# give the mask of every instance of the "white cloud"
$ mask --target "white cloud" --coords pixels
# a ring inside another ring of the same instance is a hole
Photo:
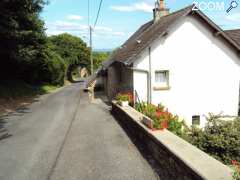
[[[102,26],[96,26],[95,29],[95,31],[101,31],[112,32],[113,30],[111,28]]]
[[[83,25],[78,23],[65,21],[57,21],[50,26],[52,26],[56,29],[58,30],[65,31],[83,31],[88,30],[88,26],[87,25]]]
[[[235,14],[231,14],[225,17],[226,19],[232,21],[236,22],[240,22],[240,13],[233,13]]]
[[[71,14],[73,15],[69,15],[68,14],[67,19],[72,20],[82,20],[83,18],[83,17],[79,15],[75,15]]]
[[[142,11],[145,12],[152,12],[153,7],[154,9],[154,5],[153,3],[149,4],[151,3],[142,2],[138,2],[140,3],[135,3],[130,5],[116,6],[112,6],[110,7],[112,10],[126,12]]]
[[[127,35],[123,32],[113,32],[112,35],[117,36],[124,36]]]
[[[75,35],[81,35],[85,36],[88,35],[89,31],[89,27],[86,25],[81,24],[76,22],[62,21],[57,21],[53,23],[47,23],[46,25],[47,31],[46,31],[48,35],[57,35],[63,33],[69,33]],[[93,32],[93,35],[96,36],[108,36],[113,37],[125,36],[125,34],[124,32],[114,31],[112,28],[104,26],[96,26]]]

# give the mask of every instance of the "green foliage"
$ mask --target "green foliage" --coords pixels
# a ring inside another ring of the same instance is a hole
[[[172,132],[177,135],[182,136],[183,133],[184,121],[180,121],[178,117],[179,116],[172,116],[168,121],[168,130]]]
[[[240,163],[238,161],[234,160],[232,160],[232,165],[230,165],[230,167],[233,171],[232,176],[233,176],[233,180],[240,180]]]
[[[240,171],[238,169],[234,169],[233,176],[233,180],[240,180]]]
[[[44,94],[52,91],[59,87],[60,86],[56,86],[48,84],[43,84],[35,86],[28,84],[23,81],[16,80],[14,81],[5,81],[1,82],[0,87],[0,97],[4,99],[15,99],[21,97],[29,97],[34,96],[40,94]]]
[[[183,128],[184,122],[179,120],[179,117],[175,115],[175,117],[172,113],[168,112],[168,108],[167,110],[162,104],[160,104],[157,106],[154,105],[149,103],[144,103],[137,103],[135,106],[136,110],[137,110],[147,116],[153,120],[153,124],[154,128],[158,129],[162,129],[166,128],[170,131],[178,135],[182,135],[183,133]]]
[[[0,52],[0,78],[3,80],[15,80],[20,79],[28,83],[34,84],[49,83],[56,85],[62,85],[66,74],[66,70],[68,69],[72,70],[74,66],[80,63],[86,64],[89,69],[89,50],[84,42],[80,38],[66,34],[64,34],[47,38],[44,27],[44,22],[38,17],[47,1],[44,0],[2,0],[0,3],[0,37],[1,41],[0,46],[1,51]]]
[[[39,68],[40,69],[44,63],[45,59],[41,59],[44,57],[46,38],[44,31],[44,25],[43,21],[39,19],[39,14],[45,4],[44,0],[4,0],[0,2],[0,37],[1,41],[0,46],[1,51],[0,52],[1,61],[0,70],[0,77],[4,79],[9,78],[20,78],[28,82],[37,83],[37,81],[41,81],[40,74],[36,74],[40,72]]]
[[[51,84],[44,84],[42,85],[38,88],[39,90],[39,92],[40,94],[45,93],[49,93],[55,90],[61,86],[55,86]]]
[[[210,115],[208,119],[208,123],[204,129],[198,129],[194,127],[188,132],[188,136],[185,137],[185,139],[202,150],[219,160],[226,164],[230,164],[232,160],[235,160],[240,161],[240,119],[236,119],[232,121],[221,120],[220,118],[216,116]]]
[[[48,82],[54,85],[62,85],[64,84],[65,70],[66,69],[65,66],[64,62],[60,56],[54,52],[50,51],[49,50],[46,54],[46,61],[42,70],[42,80],[44,80],[44,82]]]
[[[89,68],[90,64],[90,56],[89,58],[90,53],[89,48],[88,48],[86,43],[81,40],[81,38],[80,38],[66,33],[58,35],[49,37],[49,41],[51,49],[58,54],[59,54],[64,61],[67,66],[73,65],[84,64]]]
[[[123,93],[119,93],[117,94],[115,99],[119,102],[122,101],[128,101],[130,106],[133,106],[134,97],[132,93],[133,92],[127,92]]]
[[[154,128],[159,129],[163,128],[164,125],[170,131],[183,138],[200,149],[217,159],[228,165],[234,160],[240,162],[240,119],[238,118],[234,120],[222,120],[219,116],[215,116],[211,114],[208,119],[208,123],[204,129],[200,129],[196,127],[187,128],[184,122],[179,120],[178,116],[175,116],[168,112],[168,111],[164,106],[160,104],[157,106],[151,104],[145,103],[139,103],[135,105],[136,110],[137,110],[152,119],[154,123]],[[234,175],[237,180],[239,179],[239,171],[235,171]]]
[[[116,97],[116,100],[119,101],[129,101],[129,96],[127,95],[122,94],[118,94]]]
[[[109,58],[110,54],[110,52],[94,52],[93,54],[93,58],[94,70],[96,70],[100,67],[101,67],[103,61],[107,60]]]
[[[88,48],[86,43],[81,40],[81,38],[80,38],[66,33],[58,35],[49,37],[48,42],[50,49],[60,56],[63,60],[66,68],[65,70],[65,74],[70,81],[74,81],[72,75],[72,71],[73,71],[79,66],[85,66],[89,71],[90,69],[90,53],[89,48]]]
[[[157,107],[154,105],[146,103],[142,103],[143,110],[142,113],[150,118],[154,120],[156,119],[156,115]]]

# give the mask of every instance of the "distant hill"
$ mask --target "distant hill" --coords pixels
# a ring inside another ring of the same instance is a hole
[[[112,49],[94,49],[94,52],[112,52],[114,50]]]

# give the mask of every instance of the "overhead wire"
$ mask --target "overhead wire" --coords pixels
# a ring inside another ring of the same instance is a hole
[[[103,0],[100,0],[100,2],[98,10],[96,19],[94,24],[93,28],[94,30],[96,26],[99,18],[102,6]]]

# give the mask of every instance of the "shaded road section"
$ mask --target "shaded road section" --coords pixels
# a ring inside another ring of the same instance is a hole
[[[7,180],[136,180],[152,180],[159,179],[148,163],[141,155],[138,150],[115,120],[109,113],[109,107],[100,100],[90,103],[87,94],[81,91],[81,84],[74,84],[54,94],[44,97],[40,101],[35,103],[23,112],[8,117],[6,127],[13,136],[0,141],[0,179]]]

